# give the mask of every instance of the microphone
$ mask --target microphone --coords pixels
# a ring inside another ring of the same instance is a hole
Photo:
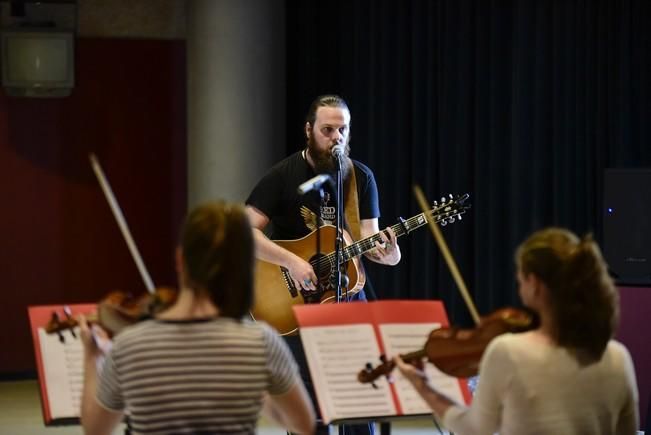
[[[315,190],[319,188],[326,182],[334,183],[331,176],[327,174],[320,174],[303,183],[298,187],[297,191],[299,195],[304,195],[309,192]]]
[[[341,144],[337,144],[339,145],[334,146],[331,151],[332,155],[338,159],[340,159],[344,157],[345,145]]]

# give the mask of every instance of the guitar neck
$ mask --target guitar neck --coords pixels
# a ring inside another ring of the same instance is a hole
[[[468,193],[456,198],[455,200],[450,197],[450,201],[442,200],[442,205],[435,204],[434,208],[414,216],[406,220],[401,219],[400,222],[390,227],[398,238],[409,233],[414,230],[427,224],[426,212],[437,224],[442,221],[453,222],[455,215],[460,220],[462,215],[470,205],[463,205],[464,201],[469,197]],[[358,241],[348,246],[344,247],[342,257],[338,263],[341,264],[346,262],[355,257],[359,256],[376,247],[377,242],[382,243],[382,232],[388,239],[389,235],[385,229],[373,235]],[[336,253],[332,253],[327,256],[327,260],[332,264],[336,263],[335,259]]]
[[[359,256],[376,247],[376,242],[382,243],[382,238],[381,233],[385,233],[385,235],[388,239],[389,235],[385,229],[373,235],[358,241],[344,248],[343,258],[341,262],[345,262],[355,257]],[[422,213],[391,226],[391,228],[398,238],[405,235],[418,228],[423,226],[427,223],[426,214]],[[440,221],[442,217],[441,215],[436,213],[432,216],[436,222]]]

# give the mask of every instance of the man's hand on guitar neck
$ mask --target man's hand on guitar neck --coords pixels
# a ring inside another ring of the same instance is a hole
[[[398,264],[401,258],[401,252],[397,242],[397,237],[391,226],[382,231],[378,231],[378,226],[377,219],[361,220],[361,227],[360,227],[362,238],[369,237],[373,235],[378,234],[382,240],[381,242],[377,241],[375,243],[376,247],[365,254],[366,257],[377,263],[392,266]]]

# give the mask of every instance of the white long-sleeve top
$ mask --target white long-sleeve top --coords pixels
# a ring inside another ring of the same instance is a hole
[[[457,435],[475,435],[499,433],[505,435],[561,434],[566,435],[582,434],[589,435],[636,434],[639,420],[637,403],[638,395],[633,365],[629,352],[621,343],[611,340],[601,360],[583,368],[568,351],[549,342],[536,332],[505,334],[494,339],[486,350],[481,362],[479,384],[470,407],[454,406],[448,409],[443,417],[443,424]]]

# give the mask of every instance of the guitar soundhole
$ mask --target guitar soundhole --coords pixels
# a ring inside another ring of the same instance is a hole
[[[317,255],[311,258],[309,262],[313,267],[318,278],[319,284],[318,293],[323,293],[330,290],[333,290],[331,276],[334,270],[334,264],[329,259],[327,255],[320,254],[322,255]]]

